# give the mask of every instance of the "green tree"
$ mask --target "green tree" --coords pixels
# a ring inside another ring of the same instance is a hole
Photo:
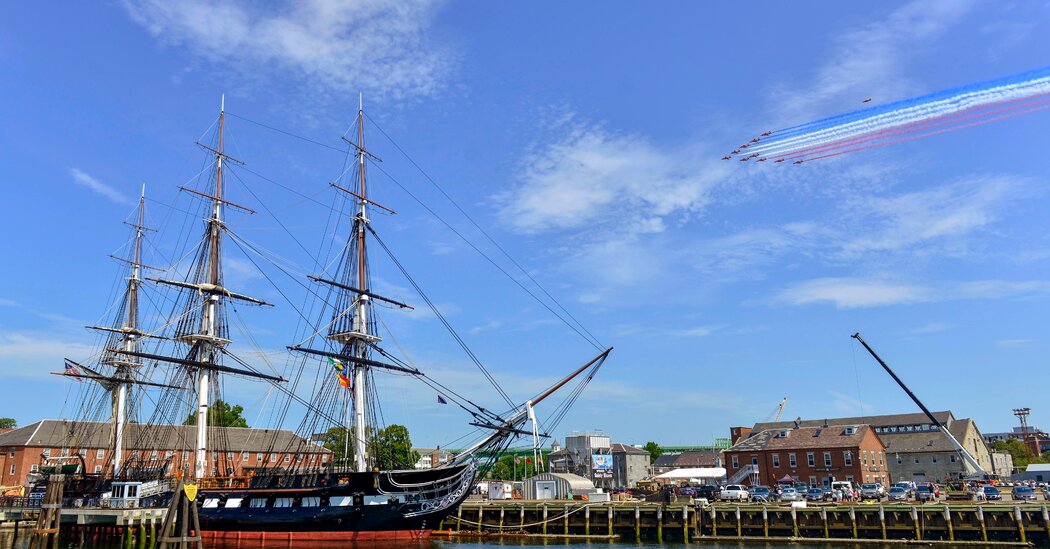
[[[244,410],[242,405],[236,405],[232,406],[222,400],[217,400],[209,407],[208,414],[208,426],[228,427],[247,428],[249,425],[242,416]],[[185,419],[184,425],[196,425],[197,419],[197,412],[195,411]]]
[[[375,433],[372,442],[374,464],[382,470],[412,469],[420,458],[419,454],[413,450],[408,429],[404,425],[392,424]]]
[[[328,429],[321,437],[321,445],[333,453],[333,463],[337,466],[349,466],[352,464],[353,452],[353,444],[352,435],[347,428],[340,426],[336,426]]]
[[[657,443],[653,441],[649,441],[641,448],[649,453],[653,462],[654,462],[663,454],[663,450]]]
[[[12,418],[2,417],[0,420],[0,429],[13,429],[17,427],[17,421]]]
[[[1028,464],[1035,463],[1047,463],[1050,459],[1043,457],[1030,456],[1028,450],[1022,441],[1015,439],[994,441],[991,446],[994,451],[998,452],[1007,453],[1012,456],[1015,468],[1022,470],[1026,468]]]
[[[539,472],[531,456],[524,456],[504,455],[497,460],[487,474],[486,478],[494,480],[519,480],[532,477]],[[546,466],[549,462],[548,453],[541,453],[541,459],[543,463],[541,470],[545,471],[549,470]]]

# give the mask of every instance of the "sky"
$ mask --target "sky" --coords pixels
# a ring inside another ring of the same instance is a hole
[[[372,196],[398,215],[375,215],[374,226],[513,400],[524,401],[598,352],[516,285],[532,283],[426,179],[431,178],[602,343],[615,351],[553,436],[600,429],[626,444],[705,445],[735,427],[769,419],[786,396],[785,419],[914,412],[916,407],[849,335],[860,331],[930,408],[973,418],[985,433],[1010,429],[1013,407],[1031,406],[1030,425],[1050,424],[1045,406],[1050,248],[1046,112],[801,166],[723,162],[720,155],[761,132],[879,104],[1050,65],[1050,4],[1043,2],[730,3],[337,1],[271,2],[189,0],[0,5],[0,176],[4,189],[0,282],[0,414],[27,424],[42,418],[75,416],[77,384],[47,374],[62,369],[62,358],[89,358],[99,341],[82,326],[107,321],[121,267],[108,256],[126,252],[128,218],[145,183],[147,223],[154,227],[145,262],[168,267],[184,228],[201,231],[193,197],[177,188],[195,181],[208,156],[195,143],[214,123],[224,93],[229,153],[246,163],[226,196],[259,212],[228,215],[230,229],[308,275],[324,234],[343,158],[339,152],[272,131],[259,123],[338,148],[362,96],[370,119],[366,143],[388,175],[372,170]],[[260,348],[232,346],[278,365],[293,338],[303,286],[226,248],[227,286],[275,303],[273,309],[245,308],[241,319]],[[386,312],[384,317],[414,365],[488,406],[500,400],[431,314]],[[437,403],[433,391],[393,377],[379,381],[387,421],[408,424],[417,446],[441,445],[468,431],[466,414]],[[266,425],[277,397],[258,383],[229,379],[225,395],[245,407],[249,424]],[[421,304],[390,262],[374,254],[375,287],[400,300]],[[391,180],[402,184],[461,235],[452,232]],[[517,278],[511,281],[473,246]]]

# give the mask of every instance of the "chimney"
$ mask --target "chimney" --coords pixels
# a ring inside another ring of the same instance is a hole
[[[825,418],[823,422],[823,426],[824,428],[828,428],[829,426],[828,419]]]
[[[799,429],[801,426],[801,418],[799,415],[794,421],[794,427],[795,429]]]
[[[731,445],[735,445],[738,441],[746,438],[750,435],[752,431],[752,427],[733,427],[730,429],[731,433],[730,441],[731,439]]]

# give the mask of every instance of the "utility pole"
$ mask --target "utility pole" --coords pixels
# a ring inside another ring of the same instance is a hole
[[[1027,419],[1030,414],[1030,407],[1013,409],[1013,414],[1020,420],[1022,440],[1025,450],[1026,459],[1031,459],[1031,453],[1028,443],[1028,430]]]

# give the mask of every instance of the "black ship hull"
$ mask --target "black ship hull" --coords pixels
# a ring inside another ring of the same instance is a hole
[[[241,542],[317,542],[411,540],[424,538],[470,494],[475,470],[473,465],[426,470],[367,473],[353,473],[253,478],[248,488],[205,488],[198,499],[200,526],[205,541],[218,545]]]

